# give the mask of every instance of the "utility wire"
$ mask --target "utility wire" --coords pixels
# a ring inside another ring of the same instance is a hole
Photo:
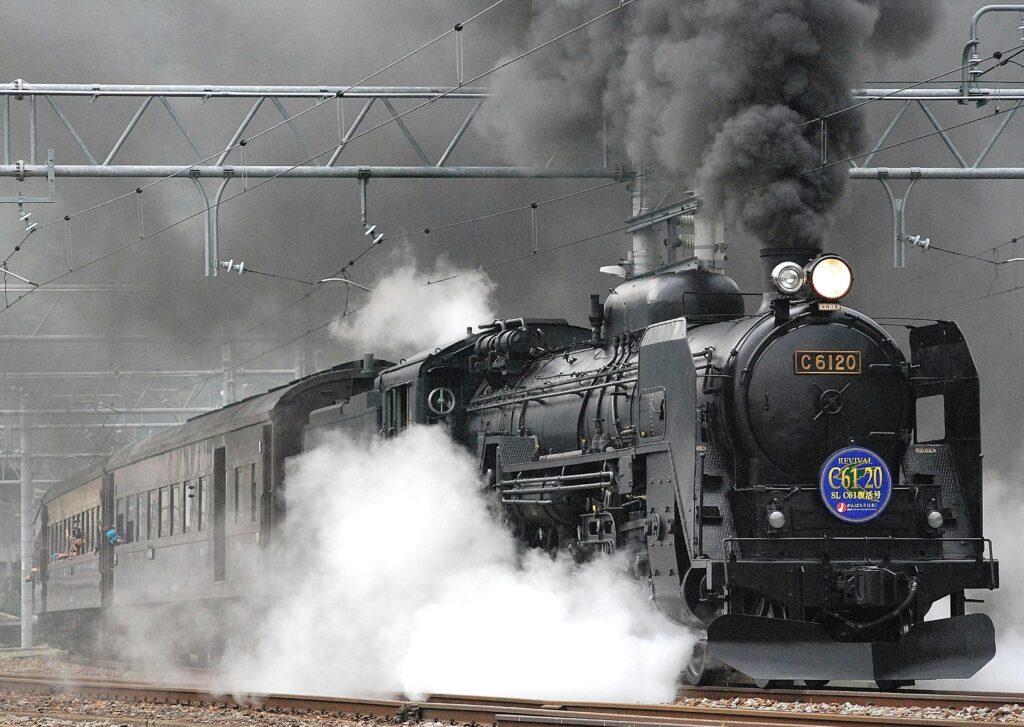
[[[133,190],[114,197],[106,201],[50,221],[40,224],[40,229],[90,212],[127,197],[139,191],[148,189],[163,182],[186,173],[190,170],[235,149],[246,145],[250,142],[294,120],[336,98],[344,98],[345,93],[385,72],[453,33],[502,4],[504,0],[497,1],[453,27],[365,77],[349,85],[343,90],[326,96],[313,105],[270,126],[188,166],[184,166],[172,174],[156,179]]]
[[[928,250],[934,250],[960,257],[979,261],[996,266],[997,266],[1003,263],[996,261],[974,255],[940,247],[930,243]],[[991,248],[994,250],[998,248]]]
[[[361,308],[348,310],[313,328],[308,329],[304,332],[278,345],[260,352],[254,355],[244,359],[235,365],[241,367],[246,365],[260,358],[290,345],[313,333],[317,332],[336,322],[341,320],[358,312]]]
[[[886,94],[858,102],[832,112],[827,113],[801,123],[798,126],[819,122],[877,101],[883,100],[903,92],[938,80],[947,76],[961,71],[971,65],[970,62],[924,80],[915,82]],[[1013,55],[1024,52],[1024,43],[1001,51],[995,51],[989,59],[999,60],[1003,54],[1018,49],[1022,49]],[[977,77],[984,75],[1000,65],[1005,65],[1013,56],[1009,57],[1006,61],[996,64],[982,72]]]
[[[629,225],[624,225],[613,229],[607,230],[548,248],[496,262],[481,268],[481,270],[486,271],[522,260],[558,251],[570,247],[592,241],[613,234],[627,230]],[[323,329],[335,322],[358,312],[362,307],[350,310],[346,310],[340,315],[332,318],[326,322],[315,327],[311,328],[287,341],[247,358],[234,365],[243,366],[261,357],[274,352]],[[435,285],[459,278],[472,273],[459,273],[436,280],[426,280],[422,285],[427,286]]]
[[[620,0],[619,4],[591,19],[582,23],[563,33],[483,72],[463,84],[468,85],[504,68],[616,12],[640,0]],[[51,284],[66,277],[76,271],[97,263],[132,247],[140,242],[170,229],[186,221],[206,212],[205,208],[167,225],[153,233],[140,235],[140,238],[42,283],[40,287]],[[286,168],[277,174],[262,180],[224,199],[220,204],[226,203],[279,178],[283,175],[318,158],[334,151],[340,144],[331,146],[299,163]],[[400,119],[458,90],[462,86],[455,86],[369,129],[346,140],[346,144]],[[33,292],[29,291],[0,309],[0,313],[6,311]]]
[[[1024,290],[1024,285],[1014,285],[1013,287],[992,293],[988,293],[985,295],[954,303],[949,304],[935,308],[927,309],[921,313],[931,313],[958,307],[985,300],[1016,291],[1020,290]]]
[[[506,61],[478,75],[466,83],[471,84],[509,65],[562,39],[570,34],[578,31],[594,23],[636,1],[637,0],[625,0],[617,6],[603,13],[548,41]],[[871,152],[855,155],[828,163],[812,169],[802,172],[797,176],[801,176],[815,172],[820,172],[829,167],[848,162],[882,151],[895,148],[939,134],[943,132],[963,127],[989,117],[990,116],[983,116],[947,128],[940,131],[936,131],[921,135],[917,137],[885,146]],[[535,256],[539,254],[553,252],[570,246],[584,243],[617,232],[623,231],[628,228],[624,226],[600,233],[542,250],[511,258],[484,267],[483,270],[488,270]],[[348,142],[366,135],[388,124],[414,112],[423,107],[453,92],[458,86],[435,96],[395,116],[347,140]],[[76,269],[81,269],[120,252],[149,237],[159,234],[164,231],[206,211],[201,209],[199,212],[169,225],[147,236],[145,236],[103,256],[81,266]],[[309,334],[322,329],[332,322],[357,311],[354,310],[350,312],[346,311],[340,316],[322,325],[308,331],[281,345],[257,355],[251,359],[246,359],[247,362],[281,348]],[[250,189],[254,189],[264,184],[277,178],[285,172],[261,181],[251,187],[228,198],[224,201],[229,201],[237,197],[246,192]],[[289,171],[318,158],[337,148],[337,144],[312,157],[299,164],[293,166],[284,171]],[[870,99],[826,115],[831,116],[862,106],[875,100],[879,100],[887,96],[882,96],[875,99]],[[909,88],[926,83],[958,70],[962,70],[963,66],[958,68],[914,85],[907,88]],[[485,215],[471,220],[468,220],[434,229],[442,229],[459,224],[463,224],[481,219],[486,219],[490,216]],[[46,285],[56,281],[75,271],[69,271],[40,285]],[[435,281],[428,281],[427,284],[435,284],[456,278],[461,276],[461,274]],[[965,257],[975,257],[968,255],[936,247],[936,249],[953,254]],[[5,310],[13,305],[33,291],[29,291],[0,311]],[[1006,292],[1010,292],[1018,288],[1015,288],[986,296],[973,300],[979,300]],[[506,211],[492,216],[497,216],[530,208],[529,207]],[[350,264],[352,264],[368,252],[371,247],[360,253]],[[321,284],[317,284],[314,290],[304,296],[300,300],[310,296]],[[997,66],[993,66],[983,71],[983,74],[991,70]],[[295,279],[290,279],[307,284],[312,284],[307,281],[302,281]],[[980,258],[974,258],[990,263],[993,262]],[[999,58],[998,54],[993,54],[994,60]],[[273,277],[284,277],[271,274],[267,274]],[[343,269],[336,274],[343,274],[344,268]],[[1012,59],[1012,56],[1005,61],[1008,62]],[[186,170],[191,167],[185,167],[182,171]],[[1006,65],[1004,62],[997,65]],[[1015,48],[1020,48],[1023,46],[1015,46]],[[495,3],[492,7],[496,6],[499,3]],[[424,234],[429,234],[425,229]],[[972,301],[966,301],[964,303],[974,302]],[[819,117],[819,120],[824,117]]]
[[[501,63],[467,81],[462,85],[469,85],[569,36],[610,15],[619,11],[639,0],[620,0],[618,5],[602,13],[547,41]],[[145,235],[112,251],[40,284],[40,287],[51,284],[79,270],[99,262],[130,248],[144,240],[159,234],[201,214],[206,213],[203,209],[167,225],[152,233]],[[355,136],[349,138],[345,143],[349,143],[436,101],[457,90],[460,85],[433,97]],[[312,161],[336,149],[338,145],[332,146],[298,164],[292,166],[273,176],[260,181],[225,199],[221,204],[227,202],[280,177],[281,175]],[[624,229],[624,227],[604,233],[561,245],[554,248],[549,248],[546,252],[580,243]],[[35,288],[0,308],[0,313],[9,309],[29,295]],[[316,330],[320,330],[329,323],[299,336],[274,350],[289,344]],[[515,261],[510,260],[493,264],[492,268]],[[304,298],[312,294],[322,283],[317,285]],[[357,258],[362,257],[368,251],[363,251]],[[498,1],[484,11],[498,5]],[[343,316],[356,312],[346,311]],[[345,273],[343,268],[336,275]],[[483,13],[478,13],[475,18]]]
[[[535,252],[528,253],[497,262],[482,268],[485,271],[510,264],[542,254],[553,252],[568,247],[581,244],[612,234],[626,230],[628,225],[617,228],[593,235],[578,239],[573,241]],[[798,176],[802,176],[816,172],[820,172],[829,167],[848,162],[886,150],[894,148],[940,134],[940,131],[933,131],[908,140],[894,143],[869,152],[856,155],[828,163],[799,173]],[[483,220],[502,215],[531,208],[529,206],[512,209],[489,215],[484,215],[466,220],[435,228],[425,228],[423,233],[412,233],[415,234],[429,234],[428,229],[434,231],[472,222]],[[369,252],[375,246],[371,245],[362,251],[347,265],[340,271],[343,272]],[[982,116],[943,130],[946,131],[961,127],[984,119],[991,118],[991,115]],[[428,285],[438,284],[464,276],[466,272],[454,275],[434,281],[427,281]],[[863,105],[871,101],[871,99],[861,103],[833,113],[840,113],[851,108]],[[963,66],[935,77],[932,80],[956,71],[961,70]],[[936,249],[945,252],[950,252],[954,254],[961,254],[954,251],[948,251],[944,249],[933,246]],[[314,332],[321,329],[327,325],[326,324],[309,332]],[[296,301],[286,307],[289,308],[298,303],[300,301]],[[394,239],[397,237],[403,237],[403,234],[385,239]],[[315,292],[315,290],[307,294],[303,299]],[[1017,48],[1024,48],[1024,44],[1014,47]],[[753,189],[761,188],[766,185],[759,185]],[[308,333],[298,337],[299,339],[309,334]],[[419,107],[418,105],[409,111],[412,111]],[[602,186],[609,186],[614,183],[610,183]],[[997,54],[993,54],[994,59]],[[992,69],[988,68],[985,72]],[[365,132],[369,133],[372,129]],[[604,16],[597,16],[599,18]],[[473,79],[474,81],[479,79]]]
[[[555,197],[545,200],[457,221],[432,227],[427,227],[417,231],[385,237],[381,242],[423,235],[427,235],[456,227],[496,218],[507,215],[538,208],[620,184],[633,181],[645,175],[642,172],[623,179],[617,179],[610,182]]]
[[[405,111],[396,114],[377,125],[346,139],[346,144],[363,137],[391,123],[397,122],[403,118],[441,99],[458,90],[464,85],[470,85],[571,35],[641,0],[620,0],[618,5],[578,25],[543,43],[502,62],[470,79],[463,84],[449,89],[429,98]],[[318,153],[271,176],[260,180],[239,192],[223,200],[222,204],[273,181],[290,172],[335,151],[341,144],[336,144],[328,147]]]
[[[248,267],[244,269],[243,274],[252,274],[289,281],[303,284],[304,285],[311,286],[316,285],[316,283],[301,279],[283,275],[256,270]]]
[[[819,172],[831,167],[874,155],[880,152],[900,147],[918,141],[998,116],[1002,111],[996,110],[991,114],[981,116],[938,130],[926,133],[913,138],[893,143],[871,151],[849,156],[838,160],[828,162],[822,165],[798,173],[797,176],[804,176],[812,173]],[[760,188],[766,185],[760,185],[749,191]]]
[[[380,243],[417,235],[422,235],[494,218],[513,213],[530,209],[535,205],[539,207],[565,200],[639,178],[643,174],[637,174],[630,177],[551,198],[534,203],[430,228],[426,228],[422,231],[384,238]],[[273,313],[250,326],[231,338],[237,338],[262,326],[309,298],[326,285],[322,282],[313,284],[313,289],[292,301]],[[371,244],[362,250],[351,260],[329,277],[342,276],[377,245]],[[448,278],[428,283],[433,285]],[[351,292],[346,285],[346,293]],[[503,264],[498,262],[495,266]]]

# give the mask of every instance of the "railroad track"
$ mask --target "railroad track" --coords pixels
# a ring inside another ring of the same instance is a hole
[[[157,686],[131,681],[80,679],[68,681],[44,675],[0,674],[0,690],[47,695],[72,695],[78,698],[248,708],[301,715],[326,715],[370,718],[391,722],[437,722],[480,726],[513,727],[686,727],[709,724],[732,727],[823,725],[922,725],[941,720],[944,725],[974,725],[979,722],[966,719],[947,719],[935,711],[914,717],[887,715],[885,708],[981,709],[995,711],[1004,705],[1024,702],[1024,694],[911,692],[887,693],[861,691],[785,690],[768,692],[752,689],[687,689],[682,692],[684,703],[662,705],[534,700],[438,695],[420,701],[386,698],[349,698],[262,694],[235,697],[212,694],[202,688]],[[812,705],[857,705],[859,713],[834,713]],[[748,708],[748,699],[790,704],[767,709]],[[694,704],[695,700],[730,700],[742,706]],[[91,712],[90,719],[101,718]]]

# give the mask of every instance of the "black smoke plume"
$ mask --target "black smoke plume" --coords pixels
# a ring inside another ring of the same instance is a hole
[[[928,36],[939,10],[935,3],[876,0],[691,0],[638,0],[606,19],[594,24],[555,48],[529,57],[518,69],[497,81],[499,97],[490,107],[487,121],[503,133],[507,152],[513,157],[545,138],[565,156],[587,150],[604,143],[613,157],[685,185],[695,184],[711,202],[764,243],[817,245],[828,228],[829,215],[844,188],[845,165],[827,163],[860,152],[861,116],[856,110],[828,117],[823,158],[821,116],[851,105],[848,92],[854,72],[875,54],[906,55]],[[526,43],[536,44],[598,14],[594,3],[535,2]]]

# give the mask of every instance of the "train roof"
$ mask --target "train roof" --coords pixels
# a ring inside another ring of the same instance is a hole
[[[107,458],[101,462],[66,479],[54,484],[46,490],[41,499],[42,503],[48,503],[65,494],[89,482],[103,477],[106,466]]]
[[[292,395],[309,387],[334,378],[340,373],[361,369],[361,361],[352,361],[310,375],[217,409],[191,418],[183,424],[130,444],[114,453],[107,462],[107,468],[116,468],[222,433],[232,431],[256,423],[268,420],[278,406],[288,401]]]

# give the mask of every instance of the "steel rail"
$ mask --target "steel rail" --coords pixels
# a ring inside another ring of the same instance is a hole
[[[681,687],[676,699],[731,700],[738,699],[766,699],[797,704],[851,704],[869,706],[908,707],[938,707],[956,709],[971,706],[979,708],[995,708],[1009,704],[1024,704],[1024,693],[1000,692],[982,692],[947,690],[905,689],[894,692],[883,692],[873,688],[822,689],[800,688],[778,689],[763,689],[751,686],[722,686]],[[571,700],[558,702],[559,708],[577,711],[599,711],[610,714],[632,714],[640,705]],[[510,703],[508,698],[479,697],[439,694],[430,696],[430,702],[464,702],[470,699],[475,703]],[[647,704],[642,708],[653,717],[669,717],[677,712],[678,704]],[[540,707],[551,704],[551,700],[518,699],[516,704]]]
[[[139,682],[103,680],[64,680],[51,677],[0,674],[0,689],[48,695],[65,694],[87,698],[133,700],[184,704],[215,705],[325,714],[342,714],[401,721],[432,721],[471,724],[515,725],[519,727],[624,727],[632,725],[683,727],[690,725],[924,725],[922,718],[898,717],[873,714],[842,714],[805,711],[808,703],[834,704],[848,702],[872,706],[935,707],[947,704],[953,708],[982,705],[991,708],[1024,701],[1024,695],[966,695],[864,692],[821,692],[814,690],[798,692],[711,688],[687,690],[682,694],[702,699],[762,698],[774,701],[790,701],[804,705],[799,711],[789,711],[680,704],[654,705],[588,702],[565,702],[448,695],[440,695],[417,701],[386,697],[374,698],[319,697],[299,695],[259,694],[232,696],[216,695],[198,687],[156,687]],[[943,720],[944,725],[974,725],[977,721]]]

